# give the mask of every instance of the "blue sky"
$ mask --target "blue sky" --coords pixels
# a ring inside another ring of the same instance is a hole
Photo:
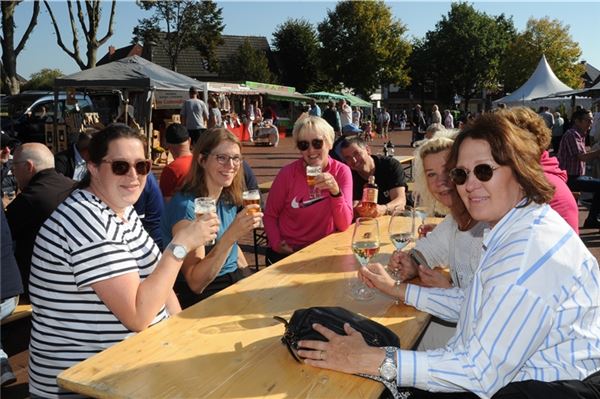
[[[520,32],[525,28],[527,20],[531,17],[539,18],[548,16],[570,26],[569,31],[573,40],[579,42],[583,59],[600,70],[600,45],[598,41],[598,24],[600,20],[600,1],[575,2],[550,0],[533,2],[509,1],[500,2],[484,1],[471,2],[475,8],[490,15],[504,14],[512,17],[516,27]],[[335,8],[336,2],[286,0],[284,1],[217,1],[222,10],[225,26],[224,34],[241,35],[264,36],[270,41],[278,25],[290,18],[304,18],[316,25],[326,17],[327,11]],[[42,5],[37,25],[28,42],[18,59],[18,72],[26,78],[43,68],[57,68],[66,74],[74,73],[80,70],[76,64],[56,43],[56,38],[46,8]],[[450,2],[426,1],[391,1],[387,2],[396,18],[401,20],[408,27],[407,38],[423,37],[427,31],[435,29],[435,25],[450,9]],[[114,34],[98,52],[98,60],[107,52],[108,46],[123,47],[130,43],[132,30],[138,19],[151,15],[136,6],[134,1],[119,0],[116,9]],[[61,34],[66,45],[71,47],[71,37],[66,2],[62,1],[52,1],[51,6],[61,28]],[[27,25],[32,7],[29,0],[17,6],[16,19],[17,30],[16,39],[20,39]],[[106,33],[110,4],[108,0],[104,5],[99,38]],[[85,53],[84,42],[80,42],[80,52]]]

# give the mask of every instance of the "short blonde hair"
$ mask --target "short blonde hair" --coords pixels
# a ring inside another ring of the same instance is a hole
[[[299,139],[299,136],[304,132],[310,130],[315,131],[323,135],[326,142],[327,142],[331,148],[335,139],[335,134],[333,129],[329,123],[324,119],[320,117],[314,116],[308,116],[297,120],[294,126],[292,135],[296,143]]]

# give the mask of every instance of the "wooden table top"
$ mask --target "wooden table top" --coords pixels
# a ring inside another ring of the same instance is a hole
[[[401,163],[410,163],[414,160],[414,156],[406,155],[398,155],[393,157]]]
[[[281,342],[284,326],[273,319],[274,314],[289,319],[295,309],[313,306],[341,306],[369,317],[389,327],[399,335],[402,348],[411,349],[429,321],[430,316],[406,305],[395,305],[393,299],[380,293],[365,303],[348,297],[348,281],[356,276],[357,262],[350,249],[353,225],[345,232],[333,234],[170,318],[70,368],[59,375],[57,383],[64,388],[86,395],[103,398],[216,398],[296,397],[351,398],[378,397],[384,388],[381,384],[361,377],[310,367],[296,362]],[[382,247],[374,261],[386,262],[393,250],[387,234],[388,217],[380,217]]]

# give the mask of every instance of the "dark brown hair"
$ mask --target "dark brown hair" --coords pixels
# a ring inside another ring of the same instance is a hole
[[[89,143],[88,150],[89,158],[88,162],[99,166],[102,162],[103,158],[107,155],[109,145],[112,141],[124,138],[135,139],[139,140],[142,144],[144,149],[144,157],[148,158],[146,142],[146,138],[136,130],[122,123],[114,123],[95,133],[94,133]],[[88,170],[83,178],[77,185],[78,188],[88,188],[91,182],[91,176]]]

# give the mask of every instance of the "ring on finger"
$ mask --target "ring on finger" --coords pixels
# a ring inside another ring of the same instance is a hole
[[[323,360],[324,359],[323,357],[324,351],[321,350],[320,353],[319,360]]]

